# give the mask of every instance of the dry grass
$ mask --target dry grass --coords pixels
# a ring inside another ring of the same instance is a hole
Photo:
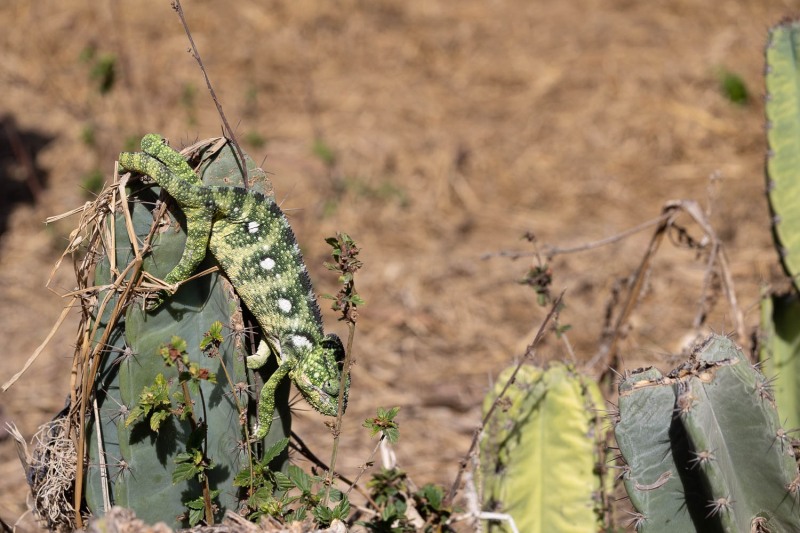
[[[763,190],[762,48],[768,26],[788,13],[793,4],[781,1],[653,2],[578,0],[568,2],[482,1],[233,2],[219,10],[219,3],[198,0],[184,6],[198,46],[228,115],[243,139],[266,139],[243,147],[268,170],[299,237],[319,292],[332,292],[335,283],[321,265],[327,251],[322,238],[344,229],[360,243],[365,268],[357,284],[367,303],[359,322],[352,399],[345,421],[339,466],[353,473],[372,447],[359,423],[378,406],[402,405],[399,461],[418,483],[452,480],[479,416],[479,404],[490,378],[522,351],[546,311],[536,306],[534,293],[517,285],[528,264],[497,258],[481,261],[483,252],[526,247],[520,235],[533,230],[541,243],[568,245],[601,238],[657,216],[667,199],[685,198],[707,203],[711,175],[718,172],[711,221],[725,245],[747,324],[753,327],[759,284],[778,273]],[[12,115],[21,131],[37,131],[54,139],[35,160],[48,174],[48,186],[36,205],[17,207],[0,242],[0,317],[3,351],[0,382],[16,372],[61,312],[62,300],[42,287],[72,228],[70,220],[43,227],[43,219],[83,204],[82,176],[97,167],[110,179],[114,158],[129,138],[160,131],[177,146],[220,133],[220,123],[168,1],[141,3],[7,0],[1,3],[0,114]],[[666,247],[656,259],[646,295],[622,351],[630,366],[678,349],[694,318],[705,266],[692,253]],[[554,260],[555,289],[567,289],[563,322],[573,325],[570,336],[578,359],[587,360],[596,352],[606,302],[617,278],[631,273],[646,250],[646,232],[616,245]],[[17,423],[26,437],[61,408],[68,391],[74,321],[64,327],[29,373],[0,399],[3,415]],[[0,517],[12,523],[24,508],[26,484],[8,438],[0,443]],[[118,56],[116,89],[102,97],[79,56],[89,45]],[[733,105],[719,93],[716,71],[722,66],[743,76],[754,98],[748,106]],[[320,417],[303,413],[295,427],[321,450],[330,443]],[[720,332],[733,329],[721,305],[709,324]],[[66,293],[75,283],[63,269],[52,286]],[[550,341],[541,353],[544,358],[564,357],[563,346]],[[336,156],[325,161],[311,150],[316,140]],[[94,146],[80,140],[91,127]]]

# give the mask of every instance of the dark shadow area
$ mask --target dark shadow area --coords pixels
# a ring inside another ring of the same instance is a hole
[[[713,533],[723,533],[724,529],[718,515],[712,515],[709,511],[708,504],[712,499],[709,495],[710,491],[705,485],[700,465],[696,461],[696,456],[693,452],[692,444],[681,421],[679,416],[674,416],[669,430],[670,440],[672,444],[672,452],[684,490],[684,496],[687,509],[698,531]]]
[[[6,231],[9,217],[16,205],[21,203],[34,204],[47,186],[47,175],[37,164],[38,153],[53,140],[53,137],[47,136],[32,130],[25,131],[18,128],[13,117],[7,115],[0,117],[0,236]]]

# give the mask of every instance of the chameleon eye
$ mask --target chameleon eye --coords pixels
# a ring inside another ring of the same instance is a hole
[[[339,392],[339,382],[335,380],[330,380],[325,382],[323,386],[323,391],[327,394],[331,396],[337,396]]]

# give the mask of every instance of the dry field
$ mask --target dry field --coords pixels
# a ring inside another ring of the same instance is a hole
[[[566,0],[557,2],[499,0],[185,1],[184,7],[196,41],[222,103],[245,148],[269,173],[303,247],[318,292],[331,292],[336,281],[322,265],[327,253],[324,237],[346,230],[360,243],[365,266],[356,283],[367,302],[358,326],[353,389],[344,428],[342,470],[351,475],[374,445],[359,424],[379,406],[401,406],[398,462],[417,483],[451,481],[479,418],[481,399],[492,377],[519,355],[546,313],[531,290],[516,283],[528,270],[529,259],[481,258],[486,252],[533,249],[520,236],[533,231],[540,245],[576,245],[612,235],[657,216],[668,199],[692,199],[711,208],[711,220],[726,248],[748,328],[756,326],[759,285],[779,278],[763,187],[763,47],[768,27],[799,7],[789,0],[697,1]],[[131,138],[158,131],[178,146],[220,134],[220,121],[169,1],[4,0],[0,4],[0,116],[6,129],[0,135],[0,382],[12,376],[46,336],[65,303],[60,296],[75,285],[70,267],[59,270],[48,289],[44,284],[76,219],[45,226],[44,219],[83,204],[93,171],[110,181],[115,157]],[[704,264],[692,253],[667,243],[655,262],[646,293],[621,352],[627,366],[659,362],[680,349],[697,307]],[[567,290],[563,316],[578,361],[588,361],[596,352],[606,305],[616,281],[636,268],[649,238],[650,229],[614,245],[555,258],[553,290]],[[64,405],[68,383],[75,319],[71,317],[22,380],[0,397],[0,420],[15,422],[27,438]],[[0,518],[12,524],[25,509],[26,484],[10,439],[0,440]],[[325,457],[330,442],[320,416],[302,411],[295,426]],[[733,104],[720,91],[719,74],[725,70],[741,75],[752,96],[746,105]],[[113,53],[116,77],[105,95],[92,69]],[[733,322],[721,300],[707,327],[730,332]],[[567,357],[563,345],[550,336],[539,353],[540,360]],[[345,333],[328,312],[329,329]]]

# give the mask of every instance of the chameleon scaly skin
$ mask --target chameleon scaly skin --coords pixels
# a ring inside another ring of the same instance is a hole
[[[279,366],[262,388],[258,402],[257,415],[258,423],[253,433],[253,440],[264,439],[272,422],[277,385],[287,374],[312,406],[326,416],[335,416],[337,412],[344,348],[337,335],[324,335],[321,315],[301,253],[287,219],[275,202],[259,193],[236,187],[205,186],[180,154],[168,146],[160,136],[148,133],[141,141],[141,153],[120,153],[119,160],[121,169],[150,176],[172,197],[184,213],[187,223],[187,240],[181,260],[164,279],[169,284],[177,284],[191,276],[209,248],[241,298],[256,318],[265,337],[256,353],[247,358],[247,367],[254,369],[262,367],[272,353],[276,355]],[[341,399],[346,404],[349,388],[349,375]]]

